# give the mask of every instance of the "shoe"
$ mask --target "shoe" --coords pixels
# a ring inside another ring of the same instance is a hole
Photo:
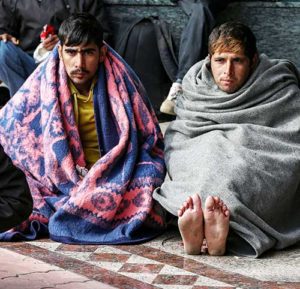
[[[182,95],[182,87],[181,83],[173,83],[170,89],[169,93],[167,97],[162,103],[160,107],[160,111],[163,113],[171,115],[176,115],[175,111],[174,110],[177,98],[181,95]]]

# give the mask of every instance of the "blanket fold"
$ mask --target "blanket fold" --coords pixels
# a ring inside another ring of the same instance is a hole
[[[228,241],[228,249],[236,254],[258,256],[269,249],[274,248],[281,249],[300,241],[300,121],[300,106],[299,73],[292,63],[286,60],[271,60],[264,55],[260,55],[260,61],[256,69],[242,88],[234,93],[228,94],[218,89],[209,70],[210,63],[208,58],[192,67],[183,80],[184,96],[178,100],[176,108],[177,119],[170,124],[165,136],[165,157],[169,176],[160,189],[155,191],[154,198],[174,215],[188,196],[197,192],[204,201],[208,195],[220,196],[230,209],[231,215],[230,225],[231,231]]]
[[[147,240],[161,233],[165,226],[160,207],[154,204],[152,196],[154,189],[161,185],[165,172],[162,135],[154,112],[137,77],[115,51],[108,47],[107,56],[98,73],[98,80],[94,90],[95,117],[101,157],[83,178],[85,159],[75,121],[71,96],[63,63],[59,59],[56,47],[45,63],[40,65],[0,113],[0,142],[14,163],[25,172],[34,200],[34,210],[29,219],[19,226],[0,235],[0,240],[32,240],[49,233],[51,239],[67,243],[100,244],[134,243]]]

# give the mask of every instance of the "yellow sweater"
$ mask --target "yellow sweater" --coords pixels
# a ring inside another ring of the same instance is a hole
[[[70,80],[69,85],[73,98],[73,102],[75,117],[78,128],[87,166],[89,169],[100,157],[100,152],[98,143],[98,139],[95,120],[94,116],[93,97],[93,91],[96,81],[92,83],[88,96],[80,94],[72,82]]]

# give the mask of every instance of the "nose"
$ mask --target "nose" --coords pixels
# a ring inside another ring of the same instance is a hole
[[[83,55],[81,54],[83,53],[78,52],[80,53],[77,53],[75,60],[75,64],[76,68],[80,68],[85,67],[85,60]]]
[[[231,74],[232,76],[233,70],[233,64],[229,59],[226,63],[226,64],[224,72],[225,74],[230,76]]]

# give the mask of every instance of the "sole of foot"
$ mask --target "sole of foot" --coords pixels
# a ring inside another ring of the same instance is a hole
[[[181,236],[183,241],[184,247],[185,252],[190,255],[197,255],[201,253],[201,251],[203,240],[203,213],[201,205],[201,200],[198,194],[194,194],[193,196],[189,197],[179,210],[178,213],[178,225]]]
[[[205,202],[205,206],[203,211],[204,221],[204,234],[206,239],[208,251],[209,255],[218,256],[224,255],[226,250],[226,246],[227,238],[229,230],[229,211],[227,207],[219,197],[208,196]]]

